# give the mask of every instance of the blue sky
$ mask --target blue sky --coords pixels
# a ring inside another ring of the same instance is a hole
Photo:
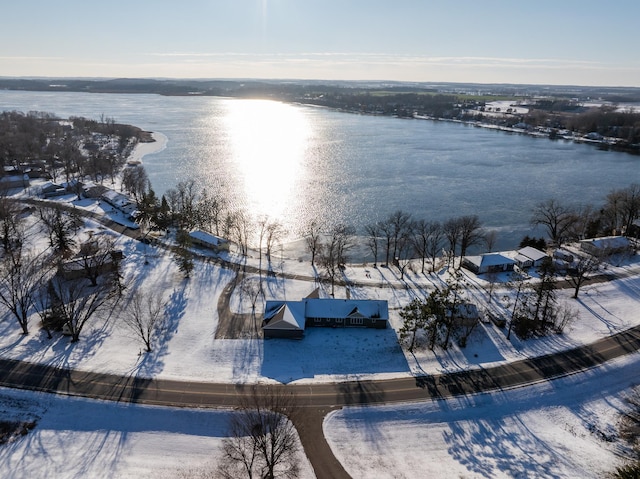
[[[98,2],[93,0],[22,0],[7,2],[1,8],[0,49],[0,76],[25,76],[321,79],[603,85],[640,87],[640,0],[539,0],[526,2],[510,0],[223,0],[114,0]]]

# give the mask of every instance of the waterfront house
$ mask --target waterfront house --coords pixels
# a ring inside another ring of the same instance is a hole
[[[136,208],[136,204],[127,196],[123,194],[110,189],[109,189],[103,193],[101,197],[103,201],[104,201],[119,211],[126,215],[130,215],[134,212]]]
[[[383,300],[358,300],[308,297],[298,301],[267,301],[265,307],[262,326],[264,337],[301,338],[306,327],[357,327],[383,329],[387,327],[388,321],[388,302]]]
[[[463,267],[477,274],[490,273],[496,273],[508,271],[512,271],[516,262],[515,260],[500,253],[489,253],[475,256],[465,256],[462,261],[462,267]]]
[[[189,233],[189,235],[193,244],[201,247],[209,249],[215,252],[229,251],[229,241],[225,239],[204,231],[200,230],[194,230]]]
[[[535,248],[530,246],[528,246],[517,250],[516,255],[514,258],[518,267],[522,269],[525,269],[533,267],[537,267],[541,265],[545,259],[550,257],[546,253]]]
[[[622,253],[631,249],[631,245],[627,237],[621,236],[609,236],[605,237],[595,238],[580,240],[580,246],[581,250],[595,256],[606,256],[614,254]]]

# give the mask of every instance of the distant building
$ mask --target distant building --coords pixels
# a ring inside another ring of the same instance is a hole
[[[12,175],[0,177],[0,190],[6,190],[16,188],[26,188],[30,186],[30,181],[29,176],[25,174],[19,175]]]
[[[388,320],[388,302],[381,300],[353,300],[309,297],[299,301],[267,301],[265,307],[262,326],[264,337],[301,338],[306,327],[358,327],[382,329],[387,328]]]
[[[229,251],[230,244],[228,240],[209,233],[205,232],[201,230],[195,230],[188,233],[191,239],[193,244],[202,247],[213,250],[215,252],[225,251]]]

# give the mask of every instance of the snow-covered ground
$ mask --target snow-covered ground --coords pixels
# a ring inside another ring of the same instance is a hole
[[[475,478],[501,479],[506,478],[602,478],[622,464],[629,452],[618,434],[617,427],[621,412],[629,408],[625,400],[640,374],[640,354],[635,354],[581,374],[524,388],[437,401],[377,407],[351,407],[331,413],[325,421],[324,430],[332,449],[347,471],[354,478]]]
[[[11,479],[54,478],[101,479],[131,479],[135,478],[158,479],[216,477],[215,472],[231,412],[219,410],[176,409],[115,403],[0,388],[0,419],[15,421],[36,421],[37,425],[29,434],[0,447],[0,477]],[[315,477],[308,461],[301,450],[298,454],[302,479],[310,479]]]
[[[417,265],[401,282],[398,270],[354,263],[344,272],[352,286],[336,288],[336,297],[388,299],[392,328],[384,330],[310,328],[302,340],[215,339],[218,317],[218,300],[235,274],[211,262],[197,260],[191,279],[185,280],[167,250],[119,236],[117,241],[125,256],[123,267],[128,288],[162,291],[168,302],[164,323],[149,355],[118,319],[118,312],[89,324],[77,344],[58,334],[51,341],[38,328],[35,314],[31,322],[31,334],[23,337],[14,320],[7,316],[0,324],[0,354],[4,357],[88,370],[140,376],[236,383],[263,382],[299,383],[395,377],[485,367],[525,357],[554,352],[589,342],[640,323],[640,265],[638,255],[608,270],[626,276],[616,281],[583,286],[577,301],[570,298],[572,291],[562,290],[559,299],[575,308],[579,318],[562,334],[522,342],[491,323],[483,323],[472,335],[466,348],[454,347],[434,353],[422,348],[411,355],[398,346],[399,309],[416,296],[443,282],[447,273],[421,274]],[[636,356],[590,373],[526,389],[460,399],[381,408],[350,408],[332,415],[324,426],[334,451],[353,477],[415,477],[415,471],[430,471],[428,477],[452,477],[445,470],[462,477],[597,477],[597,473],[619,463],[614,444],[595,440],[581,429],[580,418],[598,418],[597,428],[609,433],[624,390],[639,370]],[[170,469],[175,476],[182,465],[215,460],[226,416],[223,412],[184,411],[177,413],[159,408],[100,404],[79,399],[55,398],[7,391],[3,397],[25,394],[26,408],[41,419],[36,429],[10,446],[0,447],[0,476],[27,477],[13,472],[25,460],[37,471],[52,470],[51,477],[102,477],[98,471],[112,467],[122,478]],[[315,274],[299,242],[287,245],[272,257],[272,269],[313,278]],[[266,278],[266,299],[300,299],[319,286],[313,280],[270,278]],[[495,291],[490,306],[485,281],[469,274],[467,297],[486,308],[506,312],[512,295],[504,286]],[[234,312],[251,313],[250,301],[237,289],[229,301]],[[586,475],[573,476],[571,464],[560,459],[565,457],[602,459],[584,463]],[[112,234],[97,223],[87,219],[84,234]],[[34,226],[29,229],[31,245],[45,246],[46,238]],[[99,203],[84,200],[75,206],[95,211],[109,210]],[[245,259],[248,265],[259,266],[257,254]],[[41,453],[36,460],[25,452],[36,449]],[[614,377],[623,381],[602,389]],[[78,420],[69,407],[83,411]],[[73,195],[56,201],[74,201]],[[232,253],[224,258],[239,261]],[[91,453],[82,445],[92,443]]]

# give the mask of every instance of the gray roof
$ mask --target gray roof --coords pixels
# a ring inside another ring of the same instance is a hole
[[[306,302],[305,315],[308,318],[337,318],[360,317],[372,318],[388,320],[388,305],[387,301],[381,300],[354,300],[325,298],[317,299],[312,298],[303,300]]]
[[[546,253],[535,248],[530,246],[527,246],[517,251],[518,254],[525,256],[530,259],[534,261],[538,261],[548,256]]]

